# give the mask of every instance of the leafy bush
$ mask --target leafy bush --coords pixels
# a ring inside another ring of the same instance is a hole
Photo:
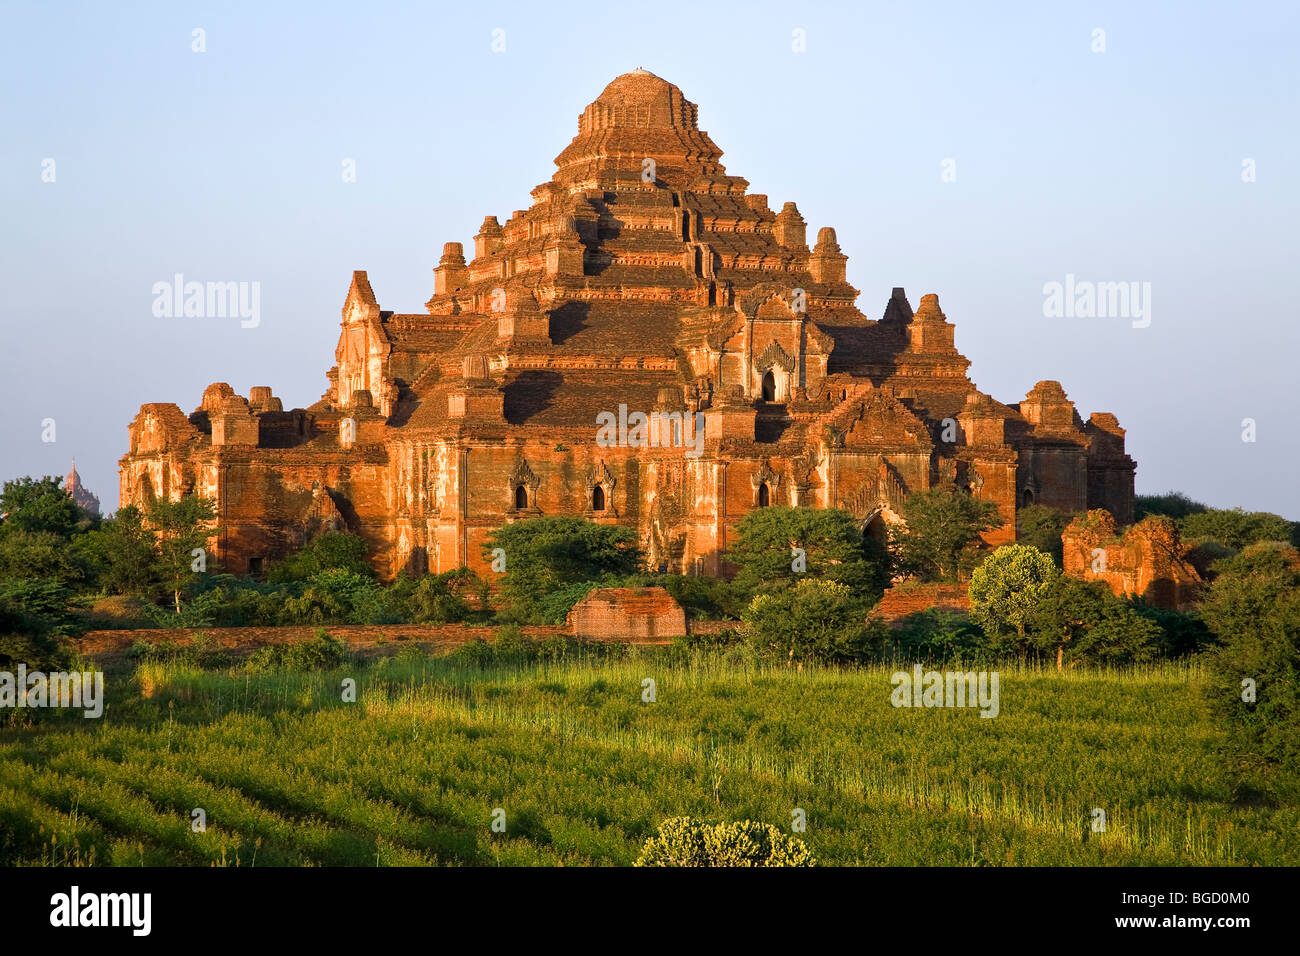
[[[742,615],[743,629],[746,641],[763,653],[785,662],[862,660],[874,644],[875,631],[865,621],[866,606],[846,585],[832,581],[807,579],[783,591],[761,593],[755,596]]]
[[[245,670],[254,673],[264,673],[280,669],[304,671],[315,670],[327,670],[339,667],[347,661],[349,657],[344,643],[328,634],[323,628],[318,628],[312,640],[298,643],[283,645],[266,645],[256,650],[245,661]]]
[[[663,821],[654,837],[648,838],[634,866],[641,867],[811,867],[816,865],[815,858],[802,841],[785,834],[772,825],[748,820],[738,822],[711,824],[689,817],[678,817]]]

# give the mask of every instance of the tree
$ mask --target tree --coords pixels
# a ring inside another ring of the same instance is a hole
[[[1063,512],[1045,505],[1031,504],[1023,507],[1017,512],[1018,542],[1035,548],[1051,556],[1058,568],[1063,567],[1063,545],[1062,536],[1065,529],[1077,515]]]
[[[1143,662],[1152,659],[1163,637],[1160,628],[1117,597],[1101,582],[1083,580],[1064,574],[1056,576],[1029,616],[1027,626],[1030,648],[1042,656],[1054,656],[1058,670],[1083,662],[1121,665]]]
[[[910,494],[901,508],[906,527],[902,532],[891,531],[891,543],[901,570],[918,575],[925,580],[956,581],[964,570],[974,565],[982,533],[1002,525],[1001,514],[994,504],[967,494],[936,488]]]
[[[485,547],[485,556],[489,561],[505,560],[505,578],[502,590],[512,614],[525,622],[538,618],[537,604],[547,594],[567,584],[598,580],[606,575],[627,575],[636,571],[642,559],[632,529],[614,525],[602,525],[579,517],[538,517],[508,524],[492,533]],[[493,553],[499,547],[503,555]]]
[[[741,615],[743,636],[752,646],[785,662],[858,660],[865,656],[875,641],[876,634],[866,621],[867,604],[845,585],[833,581],[808,578],[798,582],[792,589],[758,592]]]
[[[1296,686],[1300,668],[1300,554],[1293,548],[1269,542],[1247,547],[1239,555],[1217,562],[1218,575],[1202,601],[1201,614],[1222,645],[1207,654],[1209,677],[1204,688],[1211,710],[1226,723],[1236,755],[1243,761],[1280,765],[1292,773],[1300,772],[1300,687]]]
[[[1184,540],[1201,542],[1208,541],[1217,542],[1235,550],[1240,550],[1250,545],[1265,541],[1291,542],[1295,531],[1295,524],[1275,514],[1264,512],[1247,512],[1237,508],[1229,510],[1210,509],[1184,517],[1179,522],[1180,535]]]
[[[1034,547],[1015,544],[1000,547],[987,557],[973,573],[968,590],[972,616],[988,633],[1002,634],[1012,630],[1023,644],[1029,619],[1060,573],[1049,555]]]
[[[30,532],[47,532],[57,535],[65,540],[71,537],[85,517],[73,500],[61,487],[62,478],[47,476],[37,480],[27,476],[5,482],[0,493],[0,513],[3,513],[4,525]]]
[[[129,505],[118,509],[112,518],[105,520],[99,529],[77,539],[77,548],[88,557],[101,586],[115,593],[131,595],[151,600],[157,596],[160,582],[159,554],[154,534],[146,527],[143,514],[134,506]]]
[[[815,858],[802,841],[787,835],[772,825],[748,820],[732,823],[711,824],[689,817],[679,817],[663,821],[655,835],[647,840],[640,856],[634,865],[639,867],[809,867],[817,865]]]
[[[888,557],[873,540],[866,538],[855,519],[844,510],[778,506],[752,510],[738,523],[736,540],[727,553],[727,559],[739,568],[731,584],[741,601],[746,603],[757,591],[792,585],[806,577],[819,578],[844,584],[870,606],[878,601],[888,583]]]
[[[206,568],[206,547],[212,532],[209,526],[215,517],[215,509],[211,500],[190,494],[175,501],[157,497],[148,505],[147,520],[158,536],[159,571],[163,582],[172,593],[176,612],[181,613],[181,595],[189,591],[195,582],[196,567]],[[203,550],[202,562],[195,552]]]

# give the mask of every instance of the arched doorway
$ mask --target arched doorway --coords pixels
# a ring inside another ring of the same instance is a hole
[[[515,508],[518,510],[526,510],[528,507],[528,494],[527,487],[522,484],[516,487],[515,494]]]
[[[605,510],[605,493],[602,486],[596,485],[593,490],[592,495],[592,511],[601,511]]]
[[[768,484],[765,481],[759,484],[758,493],[758,507],[768,507],[770,504],[770,493]]]
[[[762,400],[765,402],[776,402],[776,383],[774,374],[772,370],[768,370],[763,376],[761,389],[762,393]]]
[[[1026,507],[1030,506],[1034,504],[1034,495],[1033,491],[1029,489],[1025,489],[1022,498],[1022,505]]]
[[[883,514],[878,512],[869,519],[863,527],[863,536],[883,545],[888,544],[888,527]]]

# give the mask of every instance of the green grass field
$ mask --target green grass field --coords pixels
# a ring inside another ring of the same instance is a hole
[[[1124,673],[1001,672],[1001,715],[982,720],[976,710],[894,709],[889,702],[891,669],[775,671],[712,657],[631,650],[627,659],[486,667],[415,654],[336,671],[251,674],[153,662],[109,677],[109,707],[101,720],[44,712],[36,725],[0,728],[0,864],[158,865],[630,864],[663,818],[687,814],[712,820],[755,819],[789,829],[795,808],[807,812],[805,839],[823,865],[1300,864],[1300,802],[1294,782],[1278,782],[1234,804],[1232,777],[1217,751],[1221,733],[1202,713],[1195,669],[1183,666]],[[357,681],[357,703],[341,701],[341,681]],[[642,680],[656,680],[657,701],[642,703]],[[206,811],[206,833],[190,829],[193,808]],[[1106,832],[1092,832],[1093,807],[1106,811]],[[506,833],[490,829],[495,808],[505,810]]]

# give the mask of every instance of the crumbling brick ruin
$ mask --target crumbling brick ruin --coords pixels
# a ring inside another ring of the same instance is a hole
[[[653,565],[678,573],[719,573],[736,524],[752,508],[780,504],[846,508],[869,534],[882,537],[909,493],[944,483],[997,504],[1004,521],[989,543],[1013,540],[1017,508],[1031,501],[1074,512],[1100,507],[1131,521],[1135,462],[1124,451],[1124,431],[1108,412],[1083,421],[1057,381],[1039,382],[1019,403],[1003,404],[975,388],[936,295],[924,294],[915,310],[901,288],[893,289],[878,320],[859,312],[835,229],[822,226],[809,245],[805,220],[792,201],[777,210],[720,164],[721,151],[698,125],[698,110],[676,86],[642,69],[617,77],[578,118],[578,134],[556,159],[557,169],[505,223],[486,217],[467,257],[460,242],[446,242],[423,312],[383,310],[364,272],[354,273],[342,307],[342,328],[325,395],[311,407],[286,410],[266,386],[241,396],[225,383],[211,384],[189,416],[174,404],[145,404],[130,427],[130,449],[120,462],[122,503],[195,491],[217,502],[216,558],[233,573],[255,572],[328,526],[364,535],[381,575],[487,566],[483,544],[501,524],[533,515],[577,515],[634,528]],[[598,440],[598,415],[627,422],[627,443]],[[704,423],[701,443],[694,445],[695,415]]]
[[[1187,558],[1190,547],[1181,542],[1177,526],[1171,518],[1151,515],[1117,536],[1115,520],[1107,510],[1095,509],[1071,522],[1062,535],[1065,572],[1084,579],[1104,581],[1116,596],[1137,596],[1158,607],[1186,610],[1194,604],[1203,580]]]

